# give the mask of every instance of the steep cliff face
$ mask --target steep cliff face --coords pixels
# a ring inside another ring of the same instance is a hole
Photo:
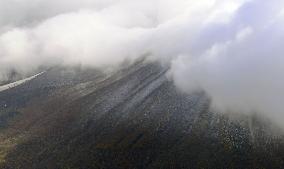
[[[282,132],[259,117],[249,117],[241,115],[237,117],[215,113],[209,110],[209,99],[202,93],[187,95],[178,91],[170,80],[166,78],[167,68],[154,63],[138,62],[120,71],[106,75],[98,71],[66,68],[56,68],[48,70],[43,74],[28,82],[12,89],[0,92],[0,155],[2,168],[33,168],[40,169],[75,168],[83,169],[96,168],[100,169],[105,168],[113,169],[118,168],[213,168],[284,168],[284,146]]]

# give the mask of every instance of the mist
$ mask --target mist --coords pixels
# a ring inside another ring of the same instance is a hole
[[[234,113],[257,114],[267,117],[277,124],[283,127],[284,107],[284,81],[282,77],[284,70],[284,2],[273,0],[268,1],[262,0],[196,0],[107,0],[103,1],[97,0],[52,0],[48,1],[40,0],[0,0],[0,81],[8,79],[8,75],[12,70],[23,75],[31,73],[43,66],[66,65],[80,65],[84,67],[91,67],[103,70],[119,69],[119,65],[126,61],[132,62],[144,56],[168,64],[170,68],[169,78],[171,78],[179,89],[189,94],[198,91],[204,91],[212,101],[211,109],[224,113]]]

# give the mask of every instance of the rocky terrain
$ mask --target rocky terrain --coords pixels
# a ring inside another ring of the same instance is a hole
[[[209,110],[210,101],[203,92],[187,95],[180,92],[166,76],[167,68],[155,63],[147,63],[140,61],[115,73],[107,74],[91,69],[69,68],[56,67],[19,86],[0,92],[0,167],[6,169],[135,169],[174,169],[237,168],[284,168],[284,151],[283,132],[275,126],[271,125],[268,120],[255,116],[220,114]]]

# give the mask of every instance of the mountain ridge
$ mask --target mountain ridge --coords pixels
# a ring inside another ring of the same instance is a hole
[[[135,168],[139,169],[146,168],[257,168],[282,168],[284,159],[283,134],[277,131],[275,135],[270,133],[276,129],[270,126],[269,122],[263,121],[258,117],[241,115],[237,118],[231,118],[230,114],[215,113],[210,110],[210,99],[203,93],[185,94],[177,90],[174,84],[166,76],[168,68],[157,63],[147,63],[141,61],[109,75],[96,70],[54,68],[24,84],[0,93],[0,120],[6,118],[7,124],[1,128],[0,143],[1,167],[6,169],[19,168],[27,169],[32,168],[40,169],[69,168],[79,169],[102,168]],[[11,117],[1,116],[12,112],[17,112]]]

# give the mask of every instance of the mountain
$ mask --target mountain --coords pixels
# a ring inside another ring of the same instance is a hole
[[[188,95],[179,91],[167,77],[168,68],[157,63],[151,63],[139,61],[116,72],[104,73],[97,70],[66,67],[56,67],[48,70],[19,85],[0,92],[0,166],[4,169],[140,169],[150,169],[225,168],[284,168],[284,139],[282,130],[273,125],[266,119],[256,116],[217,113],[209,110],[210,100],[201,92]]]

